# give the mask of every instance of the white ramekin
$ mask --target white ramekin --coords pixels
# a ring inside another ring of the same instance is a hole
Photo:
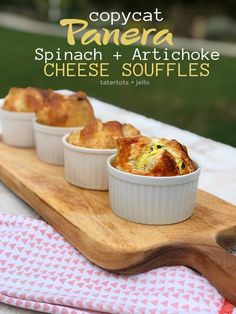
[[[115,156],[111,156],[107,161],[109,180],[109,195],[111,208],[114,213],[119,216],[130,221],[145,224],[161,225],[166,224],[171,224],[183,221],[190,217],[193,212],[195,201],[195,197],[197,189],[200,170],[199,166],[195,163],[197,169],[195,172],[188,174],[179,176],[165,177],[153,177],[130,174],[119,170],[113,167],[112,162]]]
[[[35,146],[34,134],[33,129],[33,121],[35,117],[35,113],[29,112],[18,112],[8,111],[1,108],[0,113],[2,128],[2,138],[5,143],[12,146],[30,148]]]
[[[108,190],[107,160],[108,158],[116,152],[116,149],[98,149],[79,147],[71,144],[67,142],[67,138],[69,134],[63,137],[64,151],[64,158],[65,162],[64,167],[65,173],[65,177],[68,182],[76,186],[88,189],[99,190]]]
[[[34,120],[34,127],[36,146],[36,152],[39,159],[44,162],[55,165],[64,165],[64,152],[62,140],[63,136],[69,132],[72,132],[81,128],[77,127],[78,128],[59,127],[49,126],[38,123]]]

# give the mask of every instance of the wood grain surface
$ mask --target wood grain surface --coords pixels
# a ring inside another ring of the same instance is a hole
[[[166,226],[151,226],[132,223],[115,216],[110,209],[108,193],[76,188],[65,181],[63,174],[63,167],[53,166],[40,162],[37,158],[33,149],[22,149],[10,147],[0,142],[0,180],[32,207],[51,225],[91,261],[102,268],[123,274],[134,274],[146,271],[163,265],[185,265],[193,268],[200,272],[232,303],[236,304],[236,258],[223,248],[229,248],[236,244],[236,207],[214,196],[203,191],[198,191],[195,209],[192,217],[184,222]]]

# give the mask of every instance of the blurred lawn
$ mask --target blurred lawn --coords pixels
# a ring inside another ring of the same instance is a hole
[[[152,79],[149,87],[117,86],[100,86],[98,78],[49,78],[43,75],[43,63],[34,61],[34,52],[36,47],[42,47],[46,50],[54,50],[58,47],[71,51],[71,47],[67,45],[65,39],[46,36],[42,36],[19,32],[0,28],[1,47],[0,52],[0,97],[4,96],[12,86],[35,86],[45,88],[81,90],[85,90],[89,95],[127,109],[179,127],[216,140],[236,146],[236,88],[235,84],[236,58],[222,57],[220,61],[211,64],[211,75],[207,78],[191,78],[161,77]],[[112,75],[110,79],[121,79],[119,69],[121,61],[116,62],[110,56],[116,51],[117,47],[110,45],[102,48],[106,61],[110,60],[112,67]],[[132,47],[119,47],[119,51],[127,56],[131,56]],[[78,44],[73,49],[82,51],[86,49]]]

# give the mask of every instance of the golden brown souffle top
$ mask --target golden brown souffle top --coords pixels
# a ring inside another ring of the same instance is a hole
[[[10,89],[8,94],[5,98],[4,102],[3,107],[4,110],[16,112],[36,112],[42,108],[44,104],[45,100],[52,91],[53,90],[46,90],[30,87],[24,88],[20,88],[14,87]]]
[[[95,119],[95,118],[92,106],[89,101],[86,94],[82,91],[67,96],[59,94],[54,92],[49,94],[42,109],[37,112],[37,122],[46,125],[60,127],[80,127],[84,126]]]
[[[129,124],[122,124],[117,121],[110,121],[103,123],[99,120],[95,120],[87,125],[81,130],[73,132],[68,136],[67,141],[71,144],[77,146],[88,148],[107,149],[113,149],[117,147],[116,140],[118,138],[126,137],[130,137],[140,135],[140,131],[136,129],[136,128]]]
[[[113,163],[114,167],[122,171],[138,175],[151,176],[174,176],[187,174],[195,171],[195,167],[188,154],[186,147],[175,140],[170,140],[162,138],[151,138],[143,136],[136,136],[138,137],[126,138],[121,138],[117,139],[118,150]]]

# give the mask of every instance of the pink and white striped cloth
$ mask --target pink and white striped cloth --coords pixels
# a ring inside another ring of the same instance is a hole
[[[183,267],[163,267],[143,274],[128,276],[116,275],[101,269],[91,263],[77,251],[61,236],[51,227],[42,221],[16,216],[0,214],[0,301],[5,303],[24,308],[49,313],[63,314],[94,313],[147,314],[229,314],[233,313],[234,307],[225,300],[207,280],[189,268]]]

